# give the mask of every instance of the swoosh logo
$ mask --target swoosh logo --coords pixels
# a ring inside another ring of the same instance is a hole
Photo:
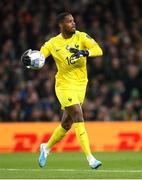
[[[62,49],[56,49],[56,52],[60,51]]]

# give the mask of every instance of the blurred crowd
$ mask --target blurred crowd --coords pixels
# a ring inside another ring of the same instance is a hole
[[[51,37],[59,33],[59,30],[56,23],[56,18],[57,14],[63,11],[68,11],[72,13],[75,19],[78,30],[86,32],[98,42],[102,48],[104,53],[103,57],[91,58],[88,59],[88,73],[89,81],[85,101],[83,106],[84,116],[85,120],[100,121],[107,121],[142,120],[142,10],[142,0],[136,0],[62,0],[26,0],[22,1],[16,0],[2,0],[0,3],[0,20],[1,24],[0,35],[0,121],[52,121],[57,121],[61,119],[62,113],[60,109],[60,105],[55,95],[54,86],[54,77],[56,70],[53,58],[49,57],[44,68],[39,71],[28,70],[23,67],[21,63],[20,57],[23,52],[28,49],[39,49],[43,43]]]

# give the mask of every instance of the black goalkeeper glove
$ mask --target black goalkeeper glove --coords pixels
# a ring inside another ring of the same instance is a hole
[[[31,64],[31,58],[29,57],[29,53],[30,54],[32,50],[30,49],[26,51],[25,51],[21,57],[21,62],[22,60],[23,65],[29,68]]]
[[[88,57],[89,55],[89,51],[87,50],[79,50],[75,48],[70,48],[72,47],[68,46],[65,48],[68,50],[72,53],[73,53],[70,58],[71,61],[76,61],[81,57]]]

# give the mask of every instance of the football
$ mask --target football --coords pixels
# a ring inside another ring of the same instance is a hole
[[[33,50],[29,51],[28,55],[31,59],[31,65],[26,67],[34,70],[36,70],[40,69],[44,66],[45,62],[45,59],[43,55],[40,51],[36,50]]]

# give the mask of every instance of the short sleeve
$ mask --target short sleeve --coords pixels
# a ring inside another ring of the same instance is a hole
[[[42,46],[40,50],[41,52],[44,56],[46,59],[49,55],[50,57],[51,52],[50,54],[50,41],[46,41],[48,42],[44,42],[46,43]]]
[[[82,33],[82,38],[85,48],[90,49],[91,48],[96,44],[98,43],[91,37],[86,33]]]

